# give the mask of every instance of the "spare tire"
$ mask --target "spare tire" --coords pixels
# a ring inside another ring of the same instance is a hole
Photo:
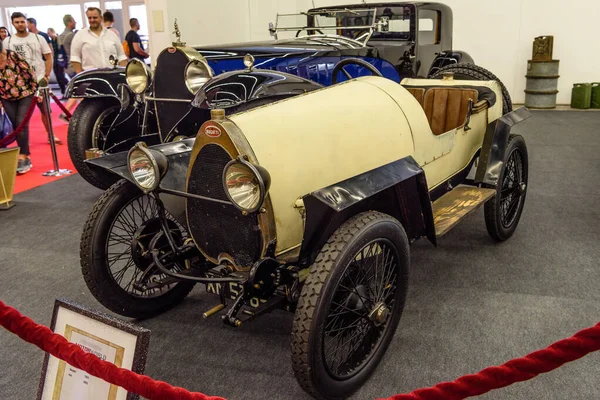
[[[511,96],[505,86],[500,79],[499,79],[492,73],[486,69],[473,64],[463,63],[459,63],[446,66],[439,69],[436,73],[431,76],[431,79],[442,79],[444,72],[454,72],[454,78],[460,80],[492,80],[497,81],[500,85],[502,90],[503,110],[503,115],[513,111]]]

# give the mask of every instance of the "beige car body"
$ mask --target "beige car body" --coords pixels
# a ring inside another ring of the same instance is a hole
[[[495,104],[471,116],[468,131],[462,126],[437,136],[433,134],[425,112],[413,95],[401,85],[435,86],[472,86],[474,81],[404,79],[402,85],[381,77],[362,77],[350,81],[234,115],[218,123],[209,120],[200,130],[194,146],[196,155],[202,145],[215,141],[205,133],[208,127],[217,125],[224,128],[240,155],[248,155],[251,161],[256,162],[268,170],[271,176],[271,185],[266,202],[274,220],[274,229],[277,241],[275,255],[280,257],[296,253],[300,248],[304,231],[304,223],[301,199],[304,195],[405,157],[412,156],[425,172],[430,191],[467,167],[482,146],[487,125],[502,116],[502,95],[499,83],[492,81],[478,81],[476,86],[486,86],[495,92],[497,100]]]

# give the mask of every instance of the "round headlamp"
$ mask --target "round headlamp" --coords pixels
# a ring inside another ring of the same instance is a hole
[[[153,150],[147,148],[146,144],[142,142],[137,142],[128,154],[128,167],[135,183],[146,193],[155,190],[158,186],[168,167],[168,159],[160,152]]]
[[[242,158],[228,162],[223,173],[223,183],[226,195],[233,205],[244,212],[251,213],[257,211],[262,205],[270,186],[270,176],[266,169],[260,166],[254,165]]]
[[[209,65],[203,60],[191,60],[187,65],[184,73],[185,79],[185,83],[189,91],[194,94],[209,80],[215,75]]]
[[[133,59],[128,62],[126,69],[126,82],[135,94],[141,94],[145,92],[149,85],[151,80],[150,75],[150,71],[148,67],[145,63],[138,59]]]

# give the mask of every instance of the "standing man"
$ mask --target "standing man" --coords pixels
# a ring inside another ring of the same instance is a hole
[[[76,21],[69,13],[63,16],[63,22],[65,27],[64,31],[58,36],[58,42],[59,50],[63,49],[63,56],[66,57],[67,65],[64,70],[71,79],[76,74],[70,58],[71,56],[71,46],[76,30]],[[78,98],[71,98],[65,103],[65,108],[70,112],[78,103]],[[58,118],[65,122],[69,122],[65,114],[61,113]]]
[[[95,7],[89,7],[85,13],[88,19],[89,27],[81,29],[74,37],[71,47],[71,53],[70,58],[76,73],[86,70],[96,68],[111,68],[110,56],[116,57],[120,66],[125,66],[127,59],[120,41],[114,33],[110,32],[103,26],[101,10]]]
[[[38,30],[37,26],[37,22],[35,18],[27,18],[27,28],[30,33],[37,34],[41,36],[45,39],[49,46],[51,46],[51,40],[48,34],[45,33]],[[52,50],[54,49],[50,48],[52,52]]]
[[[137,18],[130,18],[130,24],[131,30],[127,34],[125,38],[128,44],[130,52],[129,58],[131,59],[136,58],[143,61],[144,59],[149,57],[149,54],[145,51],[141,42],[141,39],[137,32],[140,30],[140,25]]]
[[[11,16],[11,20],[16,32],[14,36],[5,38],[3,45],[8,50],[14,51],[22,57],[32,69],[36,80],[39,84],[43,79],[48,83],[53,64],[53,60],[52,53],[44,37],[31,32],[27,32],[25,15],[20,12],[14,12]],[[37,105],[42,115],[42,121],[48,133],[48,117],[45,109],[41,101],[37,101]],[[61,143],[59,139],[56,143]]]
[[[48,34],[51,39],[51,43],[54,56],[53,61],[53,70],[60,88],[61,93],[64,97],[66,86],[68,82],[65,76],[65,70],[63,66],[59,65],[58,60],[59,49],[58,42],[58,36],[56,32],[53,28],[48,28]]]
[[[121,39],[120,32],[113,26],[114,24],[114,16],[112,12],[108,11],[105,11],[103,15],[103,21],[104,27],[110,31],[111,31],[116,34],[119,39],[120,41]]]

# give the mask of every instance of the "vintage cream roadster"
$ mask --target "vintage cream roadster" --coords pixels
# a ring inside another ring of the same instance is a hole
[[[107,308],[126,317],[146,318],[166,310],[183,300],[197,282],[204,283],[207,290],[220,296],[217,305],[206,305],[205,319],[223,310],[224,323],[237,327],[277,308],[295,312],[292,337],[292,367],[300,385],[316,398],[331,399],[345,398],[360,387],[377,366],[392,339],[402,313],[407,292],[410,242],[425,236],[433,243],[477,207],[485,206],[485,222],[490,235],[500,241],[510,238],[519,222],[527,191],[528,159],[524,138],[510,134],[511,127],[529,116],[525,107],[503,115],[502,90],[496,81],[459,81],[449,74],[442,79],[404,79],[401,84],[379,76],[363,77],[232,115],[213,109],[210,118],[199,130],[195,138],[149,147],[139,142],[130,151],[87,161],[91,168],[103,168],[123,178],[100,197],[85,226],[81,244],[82,273],[91,292]]]

